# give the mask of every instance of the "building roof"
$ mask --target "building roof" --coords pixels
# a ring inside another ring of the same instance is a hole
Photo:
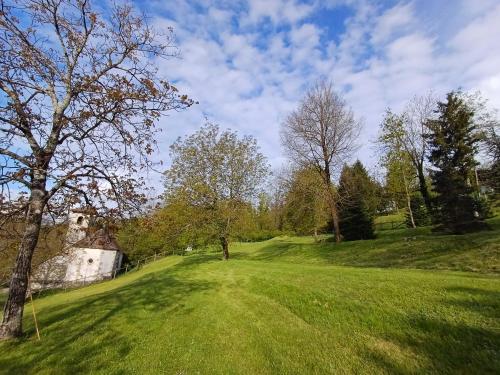
[[[92,234],[87,234],[87,236],[73,245],[73,247],[80,248],[89,248],[105,250],[120,251],[120,249],[114,238],[110,236],[109,232],[104,229],[100,229]]]

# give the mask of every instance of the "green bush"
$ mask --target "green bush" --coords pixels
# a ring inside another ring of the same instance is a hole
[[[345,241],[372,239],[375,238],[373,218],[368,209],[365,203],[362,199],[354,199],[340,211],[340,231]]]
[[[474,206],[475,212],[476,212],[479,219],[484,220],[484,219],[492,217],[493,215],[491,202],[486,195],[480,195],[478,194],[473,197],[474,201]]]

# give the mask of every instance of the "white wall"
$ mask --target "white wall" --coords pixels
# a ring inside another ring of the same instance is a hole
[[[70,259],[66,273],[65,281],[71,281],[86,282],[98,280],[108,277],[112,277],[115,270],[121,266],[121,252],[117,251],[85,248],[72,248],[72,259]]]

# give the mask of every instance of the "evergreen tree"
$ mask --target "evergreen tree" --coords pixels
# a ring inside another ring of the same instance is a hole
[[[410,201],[411,211],[407,211],[406,216],[406,222],[407,226],[411,228],[414,224],[417,227],[429,225],[431,224],[431,219],[423,198],[419,191],[411,196]],[[410,212],[412,213],[412,217],[410,216]]]
[[[447,95],[447,102],[439,102],[437,112],[438,116],[437,120],[429,120],[427,124],[431,132],[429,136],[430,155],[429,160],[433,164],[434,170],[431,175],[433,185],[436,196],[434,200],[435,206],[434,218],[437,225],[436,229],[458,234],[481,229],[486,227],[475,211],[475,205],[473,195],[474,188],[471,183],[474,168],[477,164],[474,157],[477,152],[477,145],[478,139],[475,125],[473,120],[474,112],[456,92],[452,92]]]
[[[376,201],[377,191],[377,185],[369,175],[360,161],[358,161],[351,167],[345,165],[340,175],[339,195],[341,198],[342,204],[340,210],[340,222],[341,232],[345,240],[353,240],[370,239],[375,237],[373,221],[373,216],[377,207]]]

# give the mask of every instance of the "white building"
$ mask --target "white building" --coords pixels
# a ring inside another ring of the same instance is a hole
[[[89,216],[80,210],[74,210],[69,216],[69,225],[66,238],[67,246],[63,254],[57,256],[41,264],[34,276],[34,287],[56,287],[60,285],[77,284],[83,284],[114,277],[122,262],[123,254],[114,239],[105,228],[92,233],[89,228]]]

